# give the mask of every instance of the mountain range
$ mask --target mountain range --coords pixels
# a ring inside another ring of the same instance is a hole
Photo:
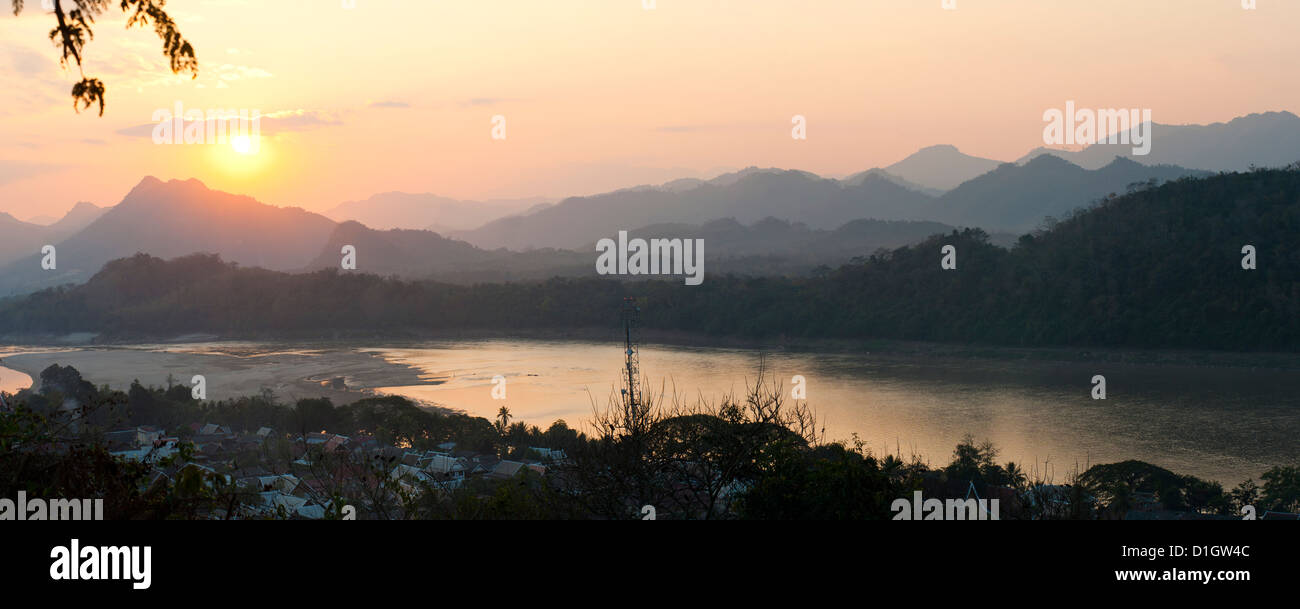
[[[243,265],[278,270],[301,269],[317,255],[336,226],[329,218],[297,208],[283,208],[262,204],[249,197],[210,190],[197,179],[164,182],[147,176],[115,206],[108,209],[79,231],[56,241],[56,269],[42,269],[40,247],[0,268],[0,294],[20,292],[85,280],[110,260],[143,252],[166,258],[198,252],[220,253],[225,259]]]
[[[1154,123],[1149,127],[1152,139],[1151,149],[1147,155],[1134,155],[1130,144],[1097,143],[1078,151],[1036,148],[1016,162],[1023,163],[1043,154],[1051,154],[1088,169],[1097,169],[1120,157],[1147,165],[1172,165],[1207,171],[1244,171],[1252,167],[1281,167],[1300,160],[1300,117],[1286,111],[1249,114],[1227,122],[1204,125],[1169,125]]]
[[[884,168],[884,172],[923,187],[943,191],[949,190],[967,181],[994,169],[1003,163],[995,160],[967,155],[950,145],[937,145],[924,148],[900,161]]]
[[[1124,193],[1133,183],[1161,182],[1205,173],[1171,166],[1148,166],[1119,158],[1098,170],[1088,170],[1048,154],[1021,165],[1005,163],[938,196],[903,186],[909,182],[884,170],[867,171],[841,180],[822,178],[808,172],[753,168],[683,189],[678,182],[659,188],[628,189],[591,197],[572,197],[534,213],[499,219],[473,230],[450,232],[451,236],[485,248],[577,248],[624,230],[660,223],[699,223],[729,217],[747,224],[769,216],[829,231],[855,219],[928,221],[960,226],[977,226],[992,231],[1023,231],[1032,229],[1049,216],[1058,217],[1113,193]],[[954,148],[929,150],[925,156],[962,154]]]
[[[474,228],[500,217],[533,211],[543,208],[554,200],[541,197],[479,201],[458,200],[427,193],[419,194],[396,192],[388,192],[374,195],[366,200],[344,202],[324,212],[325,216],[339,222],[353,220],[370,227],[383,230],[399,228],[425,228],[439,232]]]
[[[1010,244],[1016,235],[1116,194],[1244,164],[1284,165],[1300,158],[1300,117],[1275,111],[1208,126],[1155,126],[1157,139],[1149,157],[1109,156],[1090,148],[1074,153],[1038,150],[1013,164],[966,155],[952,146],[930,146],[895,164],[833,179],[798,170],[750,168],[705,180],[687,179],[562,200],[521,199],[478,203],[421,194],[386,193],[336,206],[325,214],[266,205],[251,198],[212,190],[197,180],[163,182],[148,176],[110,209],[80,202],[63,218],[47,226],[24,222],[0,212],[0,296],[85,280],[108,261],[142,252],[165,259],[203,251],[241,265],[293,272],[338,268],[342,245],[356,245],[362,272],[459,282],[506,281],[591,274],[593,243],[628,230],[632,235],[706,239],[710,271],[749,274],[796,274],[951,231],[955,227],[980,227],[992,234],[993,243]],[[57,269],[41,269],[41,246],[57,245]],[[1169,158],[1181,160],[1197,167],[1151,163]]]
[[[88,202],[79,202],[61,218],[45,225],[20,221],[8,213],[0,212],[0,265],[39,252],[44,245],[59,242],[83,229],[102,215],[108,209],[96,206]]]
[[[547,332],[560,336],[615,324],[624,298],[633,293],[644,303],[638,326],[650,332],[781,341],[878,339],[1032,347],[1070,347],[1085,355],[1108,348],[1252,351],[1240,365],[1268,366],[1274,352],[1300,352],[1300,251],[1291,245],[1300,219],[1300,167],[1211,175],[1125,193],[1019,239],[1011,249],[994,246],[983,231],[971,229],[939,235],[868,258],[798,277],[746,277],[713,272],[701,286],[623,276],[619,282],[591,275],[525,283],[453,285],[443,282],[417,282],[330,270],[311,273],[287,273],[239,267],[207,254],[165,260],[142,254],[112,261],[85,284],[0,301],[0,336],[12,342],[88,331],[110,340],[146,340],[199,332],[230,338],[385,336],[419,338]],[[792,233],[779,221],[763,221],[745,230],[778,237]],[[960,271],[947,271],[938,263],[945,245],[960,252]],[[697,229],[715,235],[744,231],[727,222]],[[1243,243],[1253,246],[1250,260],[1259,264],[1243,265]],[[1086,396],[1088,374],[1080,382]]]
[[[732,218],[746,224],[771,216],[821,229],[833,229],[852,220],[866,218],[912,219],[912,211],[932,199],[928,195],[907,189],[881,176],[867,176],[851,184],[801,171],[753,168],[683,188],[680,183],[658,188],[649,187],[622,190],[589,197],[572,197],[530,214],[499,219],[471,231],[454,231],[449,235],[485,248],[507,248],[520,251],[536,248],[578,248],[616,234],[620,230],[631,230],[652,224],[671,223],[698,224],[721,218]]]

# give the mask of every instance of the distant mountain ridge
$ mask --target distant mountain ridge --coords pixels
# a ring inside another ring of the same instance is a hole
[[[798,170],[751,167],[706,180],[685,179],[560,200],[516,199],[483,210],[478,203],[425,195],[391,192],[340,205],[329,213],[375,216],[375,222],[413,225],[399,230],[381,230],[360,221],[338,223],[321,214],[263,204],[251,198],[210,190],[196,179],[166,182],[147,176],[116,206],[108,209],[81,202],[49,227],[28,223],[0,212],[0,296],[86,279],[108,261],[141,252],[165,258],[206,251],[241,265],[288,271],[337,267],[343,243],[358,246],[362,271],[413,277],[453,277],[458,281],[496,281],[588,272],[592,244],[621,232],[664,237],[708,236],[710,255],[723,256],[736,272],[798,273],[814,260],[868,253],[867,248],[915,240],[925,222],[933,228],[980,227],[998,237],[998,231],[1024,232],[1117,193],[1222,169],[1221,164],[1286,164],[1293,154],[1300,158],[1300,118],[1288,112],[1269,112],[1204,126],[1157,126],[1151,156],[1130,158],[1095,146],[1077,153],[1036,151],[1015,164],[965,155],[953,146],[931,146],[885,168],[874,168],[837,180]],[[56,244],[58,268],[41,269],[40,247]],[[1207,170],[1151,162],[1172,157],[1212,168]],[[489,219],[477,228],[457,229]]]
[[[356,247],[357,271],[387,276],[394,275],[415,279],[460,277],[479,272],[493,275],[493,279],[515,279],[534,276],[532,272],[552,268],[573,268],[577,266],[590,266],[591,257],[573,252],[538,252],[525,255],[503,250],[491,251],[478,248],[465,242],[447,238],[433,231],[402,229],[378,230],[353,221],[338,224],[322,250],[303,270],[340,269],[341,249],[345,245]]]
[[[1300,249],[1293,247],[1295,228],[1300,225],[1300,168],[1219,174],[1179,180],[1110,198],[1045,230],[1021,237],[1011,250],[992,246],[983,231],[972,229],[942,235],[810,277],[752,279],[711,272],[700,288],[678,282],[592,276],[515,285],[456,285],[398,280],[334,270],[296,274],[235,267],[210,256],[191,256],[165,261],[142,254],[113,262],[86,284],[0,302],[0,335],[50,337],[75,332],[100,333],[107,338],[163,337],[202,332],[232,338],[351,336],[417,338],[537,331],[564,333],[616,324],[618,307],[630,293],[644,299],[638,323],[643,330],[716,337],[726,336],[794,344],[811,339],[881,339],[1027,347],[1223,350],[1300,353]],[[938,264],[944,244],[959,251],[960,271],[947,271]],[[1242,268],[1242,244],[1258,247],[1259,271]],[[780,226],[760,223],[760,234]]]
[[[1205,174],[1179,167],[1149,166],[1129,161],[1117,161],[1097,170],[1087,170],[1049,154],[1021,166],[1006,162],[937,196],[905,186],[909,183],[885,170],[868,170],[837,181],[806,172],[750,169],[709,181],[677,181],[658,187],[645,186],[588,197],[572,197],[535,213],[500,219],[471,231],[454,231],[449,235],[484,248],[506,248],[520,252],[539,247],[576,249],[623,231],[656,224],[699,224],[720,218],[732,218],[746,224],[770,217],[803,224],[814,229],[831,230],[858,219],[928,221],[957,226],[977,226],[990,231],[1032,229],[1049,216],[1058,217],[1112,193],[1124,193],[1130,184],[1154,180],[1159,183],[1185,176]],[[939,155],[949,155],[953,150],[934,150]]]
[[[503,247],[518,251],[541,247],[578,248],[621,231],[662,223],[699,224],[721,218],[733,218],[742,223],[752,223],[769,216],[803,223],[813,228],[834,229],[850,221],[870,217],[908,219],[914,209],[924,205],[932,197],[903,187],[879,175],[867,175],[851,184],[794,170],[760,170],[753,168],[705,182],[675,182],[660,188],[642,187],[586,197],[571,197],[532,214],[499,219],[474,230],[454,232],[450,235],[488,249]]]
[[[392,229],[422,229],[435,227],[439,231],[472,229],[500,217],[537,210],[550,203],[551,199],[539,197],[482,201],[459,200],[426,193],[418,194],[399,192],[387,192],[374,195],[365,200],[344,202],[324,212],[325,216],[338,222],[357,221],[369,227],[383,230]]]
[[[300,269],[317,254],[336,224],[327,218],[298,208],[281,208],[260,203],[251,198],[211,190],[196,179],[164,182],[147,176],[125,196],[121,203],[107,210],[79,231],[55,242],[57,269],[43,270],[39,251],[0,267],[0,295],[84,280],[109,261],[142,252],[161,257],[174,257],[198,252],[217,253],[225,259],[243,265],[279,270]]]
[[[1282,167],[1300,160],[1300,118],[1289,111],[1257,113],[1235,118],[1228,122],[1205,125],[1169,125],[1154,123],[1150,127],[1152,140],[1149,155],[1133,155],[1131,144],[1096,143],[1078,151],[1055,150],[1043,147],[1036,148],[1016,162],[1022,164],[1042,154],[1055,155],[1087,169],[1099,169],[1119,157],[1147,165],[1174,165],[1203,171],[1243,171],[1251,167]],[[1110,134],[1098,133],[1099,139]]]
[[[62,217],[46,225],[20,221],[8,213],[0,212],[0,265],[37,253],[44,245],[57,243],[79,231],[99,217],[109,208],[96,206],[88,202],[79,202]]]
[[[998,227],[1008,230],[1025,231],[1035,228],[1047,217],[1061,218],[1070,212],[1111,194],[1123,194],[1129,190],[1129,186],[1153,181],[1157,184],[1184,177],[1208,175],[1209,172],[1195,171],[1173,166],[1146,166],[1120,157],[1100,169],[1088,170],[1053,155],[1042,155],[1023,165],[1003,164],[995,170],[964,183],[936,200],[931,216],[961,226]]]
[[[1000,161],[967,155],[951,145],[936,145],[923,148],[903,159],[884,168],[885,172],[909,182],[929,188],[946,191],[956,187],[960,184],[994,169],[1003,163]]]
[[[711,258],[780,257],[808,264],[843,264],[854,257],[870,255],[880,248],[890,249],[919,242],[933,235],[950,233],[955,227],[941,223],[922,221],[894,221],[867,219],[854,220],[834,229],[813,229],[801,223],[794,223],[768,216],[747,226],[732,218],[725,218],[696,225],[673,223],[651,225],[627,232],[629,238],[678,238],[703,239]],[[1009,247],[1014,241],[1014,236],[1002,234],[998,242]],[[595,251],[593,243],[581,251]]]

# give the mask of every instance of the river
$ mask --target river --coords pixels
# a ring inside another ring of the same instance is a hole
[[[849,440],[855,432],[875,454],[918,455],[933,465],[946,465],[956,444],[968,433],[1000,448],[1000,462],[1012,461],[1062,484],[1076,468],[1131,459],[1145,460],[1179,473],[1217,480],[1230,487],[1277,465],[1300,465],[1300,372],[1288,370],[1227,366],[1076,362],[988,357],[947,357],[910,353],[773,352],[765,355],[769,379],[781,382],[789,398],[795,376],[803,377],[807,401],[824,425],[827,440]],[[305,390],[289,381],[317,383],[338,371],[351,387],[412,398],[493,419],[503,403],[516,419],[544,428],[558,418],[581,429],[618,388],[622,370],[622,346],[583,341],[501,340],[433,342],[415,345],[328,346],[275,343],[210,343],[44,351],[33,355],[18,346],[0,352],[7,362],[27,361],[29,375],[54,361],[76,366],[91,382],[122,388],[135,377],[147,384],[162,384],[167,373],[186,380],[193,373],[210,372],[209,391],[239,393],[255,393],[257,384],[278,380],[277,395],[306,398]],[[761,354],[755,350],[647,345],[640,352],[641,371],[657,395],[692,403],[700,399],[716,404],[728,393],[741,394],[756,377]],[[0,388],[11,391],[26,383],[21,373],[0,368]],[[1106,376],[1106,399],[1092,399],[1093,376]],[[505,400],[493,392],[496,376],[504,377]]]

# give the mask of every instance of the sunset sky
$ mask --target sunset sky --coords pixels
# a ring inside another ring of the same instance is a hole
[[[1257,10],[1243,10],[1239,0],[956,0],[957,10],[942,10],[939,0],[658,0],[650,11],[638,0],[355,0],[356,9],[344,9],[342,0],[173,0],[166,5],[200,60],[198,79],[171,75],[152,29],[127,29],[116,7],[98,21],[83,70],[108,85],[106,114],[73,113],[69,92],[78,72],[59,69],[58,52],[46,37],[55,20],[31,0],[22,15],[0,14],[0,209],[18,217],[59,216],[79,200],[114,205],[141,177],[198,178],[214,188],[251,195],[264,202],[318,210],[393,189],[475,199],[584,194],[757,165],[841,175],[892,163],[926,145],[952,144],[969,154],[1011,161],[1042,143],[1043,112],[1073,99],[1079,107],[1150,108],[1157,123],[1213,123],[1257,111],[1300,110],[1300,1],[1258,0]],[[256,109],[267,115],[259,153],[243,156],[227,146],[159,146],[140,127],[180,101],[187,109]],[[807,141],[789,137],[793,115],[807,116]],[[492,115],[506,116],[506,140],[491,139]]]

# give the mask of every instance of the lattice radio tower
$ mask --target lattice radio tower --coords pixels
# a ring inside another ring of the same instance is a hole
[[[623,299],[622,314],[625,333],[625,347],[626,387],[621,390],[629,413],[637,413],[641,405],[639,358],[639,309],[634,298],[627,297]]]

